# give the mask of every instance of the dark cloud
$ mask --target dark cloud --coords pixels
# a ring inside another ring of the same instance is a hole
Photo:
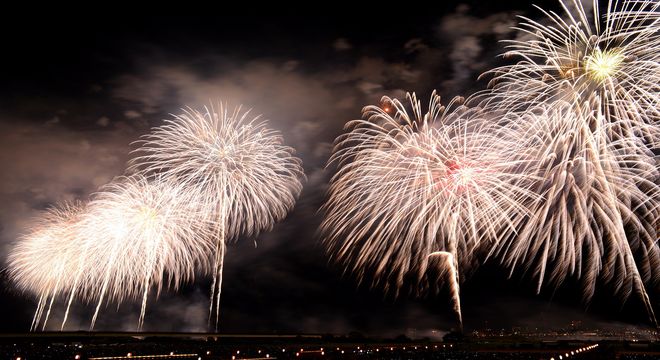
[[[337,51],[344,51],[352,49],[353,47],[349,41],[345,38],[337,38],[333,43],[333,48]]]
[[[3,170],[0,176],[0,198],[3,204],[0,208],[0,219],[3,254],[7,253],[6,244],[13,241],[36,211],[41,210],[55,202],[85,198],[99,186],[108,182],[114,177],[122,173],[128,150],[128,143],[136,134],[131,128],[116,127],[113,131],[73,131],[64,127],[60,122],[46,121],[42,124],[22,122],[17,119],[0,122],[0,143],[2,147],[0,154],[0,165]]]
[[[495,56],[503,51],[501,41],[515,36],[515,32],[512,28],[516,23],[515,12],[499,12],[483,17],[478,17],[471,14],[469,6],[460,4],[455,13],[444,16],[436,28],[436,33],[438,37],[448,42],[450,51],[448,56],[452,71],[452,77],[443,79],[442,87],[446,89],[465,88],[465,84],[472,84],[477,76],[492,68]]]

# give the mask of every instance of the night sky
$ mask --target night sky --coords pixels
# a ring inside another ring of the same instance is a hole
[[[446,99],[459,95],[466,96],[487,86],[487,80],[477,81],[478,75],[504,61],[496,56],[504,50],[499,40],[516,38],[515,15],[540,16],[528,2],[508,2],[502,5],[447,1],[433,11],[421,6],[374,9],[374,13],[349,13],[340,8],[300,15],[237,14],[201,8],[186,15],[130,15],[101,11],[83,16],[19,15],[0,24],[1,57],[0,84],[0,265],[5,266],[6,254],[31,217],[58,201],[85,199],[100,186],[123,173],[132,142],[184,106],[199,107],[214,101],[243,104],[268,118],[270,126],[283,132],[286,143],[296,148],[308,177],[302,196],[286,220],[258,238],[242,238],[230,245],[225,265],[220,330],[227,333],[345,333],[356,331],[377,336],[432,335],[431,330],[447,331],[456,325],[447,291],[419,299],[404,294],[396,299],[362,285],[326,257],[316,230],[331,171],[324,169],[333,141],[347,121],[361,117],[362,106],[378,103],[382,95],[403,98],[408,90],[427,100],[434,88]],[[603,285],[592,304],[582,304],[577,280],[535,296],[535,282],[523,274],[509,274],[494,263],[487,264],[465,282],[462,289],[463,311],[466,331],[484,327],[559,327],[580,319],[585,326],[617,328],[645,325],[645,310],[633,295],[623,307]],[[210,278],[202,278],[177,293],[167,292],[149,304],[144,330],[150,331],[206,331]],[[36,302],[30,295],[19,293],[3,274],[0,301],[0,332],[28,331]],[[123,303],[118,312],[112,304],[100,314],[96,330],[135,330],[140,305]],[[68,330],[87,329],[93,306],[77,305]],[[49,323],[55,328],[64,311],[61,303]],[[555,1],[535,2],[545,8],[558,9]]]

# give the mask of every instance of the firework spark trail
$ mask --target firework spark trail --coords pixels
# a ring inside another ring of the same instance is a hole
[[[39,298],[36,311],[31,324],[30,331],[34,331],[36,327],[40,322],[40,312],[43,301],[43,295],[40,295]]]
[[[48,319],[49,319],[52,308],[53,305],[56,298],[55,294],[57,294],[59,290],[62,279],[63,278],[59,277],[55,285],[53,290],[53,294],[48,305],[48,309],[43,323],[42,330],[43,331],[45,331]]]
[[[372,285],[384,285],[385,291],[393,291],[395,296],[408,279],[420,285],[419,289],[426,290],[428,285],[424,282],[429,266],[429,254],[448,251],[454,258],[457,278],[458,268],[469,269],[475,262],[474,255],[484,250],[482,245],[496,243],[515,232],[519,222],[528,212],[521,204],[536,195],[519,185],[524,174],[513,170],[521,166],[522,160],[511,160],[517,141],[505,141],[516,137],[500,133],[505,130],[488,119],[477,109],[469,109],[460,105],[460,99],[453,99],[447,108],[441,105],[439,96],[434,93],[427,113],[422,113],[421,104],[413,95],[409,96],[412,108],[411,115],[400,102],[386,97],[382,101],[393,106],[394,116],[374,105],[364,109],[364,119],[347,123],[348,132],[337,139],[330,163],[339,167],[332,179],[328,199],[324,206],[325,218],[321,226],[325,244],[334,259],[344,264],[346,271],[353,271],[361,281],[368,277],[372,277]]]
[[[240,234],[253,235],[271,229],[274,223],[283,219],[293,207],[302,187],[303,172],[300,159],[292,155],[295,150],[282,144],[280,133],[267,128],[265,122],[238,107],[231,112],[224,104],[215,107],[205,108],[204,112],[188,109],[154,130],[139,143],[140,147],[134,152],[138,155],[132,161],[128,170],[148,175],[157,174],[177,182],[183,187],[195,193],[196,202],[215,227],[214,275],[210,303],[210,314],[215,307],[215,327],[217,331],[223,267],[227,242],[236,239]]]
[[[550,24],[545,26],[540,22],[523,17],[518,29],[527,36],[520,40],[507,41],[509,50],[504,57],[520,59],[516,64],[499,67],[485,74],[492,76],[492,89],[482,94],[490,107],[510,111],[524,111],[539,104],[562,100],[580,105],[587,101],[594,103],[593,97],[598,98],[599,109],[608,121],[618,123],[607,135],[612,138],[637,138],[653,147],[660,146],[659,113],[660,96],[657,85],[660,81],[660,2],[643,0],[609,1],[605,8],[601,8],[597,0],[593,1],[594,15],[589,14],[580,0],[560,1],[566,16],[539,9]]]
[[[528,204],[532,214],[516,236],[503,241],[496,251],[512,272],[520,266],[533,269],[538,279],[538,292],[550,272],[549,282],[559,285],[570,275],[582,279],[585,301],[592,298],[599,277],[612,283],[625,300],[634,289],[639,294],[646,307],[650,319],[655,323],[655,317],[643,280],[649,281],[657,277],[660,255],[657,243],[658,207],[644,212],[645,217],[634,213],[633,204],[657,204],[660,199],[657,169],[652,163],[645,163],[645,158],[632,158],[602,134],[609,130],[596,109],[599,107],[585,104],[578,110],[572,103],[553,103],[536,109],[516,118],[511,125],[518,127],[519,138],[529,141],[521,147],[528,151],[519,153],[524,159],[538,159],[525,170],[545,180],[529,185],[543,197]],[[646,190],[641,190],[638,184],[646,184]],[[646,180],[652,177],[656,182]]]

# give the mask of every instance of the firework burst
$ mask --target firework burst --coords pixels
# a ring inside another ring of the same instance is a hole
[[[537,159],[534,167],[525,170],[546,180],[530,186],[542,196],[543,200],[529,205],[534,213],[516,238],[512,238],[499,250],[505,263],[513,269],[524,263],[539,277],[538,291],[546,280],[557,285],[570,275],[583,279],[585,301],[592,298],[598,278],[612,283],[625,300],[633,290],[641,295],[653,322],[655,318],[644,284],[656,285],[658,261],[657,231],[659,202],[657,152],[660,138],[658,128],[660,98],[657,85],[660,80],[660,4],[656,1],[609,1],[603,9],[597,0],[592,3],[593,11],[588,11],[580,0],[560,1],[564,12],[563,16],[540,9],[547,19],[538,22],[524,17],[518,28],[523,34],[520,40],[509,41],[509,50],[504,56],[520,59],[516,64],[504,66],[489,72],[493,77],[491,89],[477,96],[488,109],[505,112],[519,138],[531,140],[522,153],[526,159]]]
[[[505,143],[503,130],[490,121],[477,109],[469,109],[460,105],[461,99],[455,98],[446,108],[441,105],[439,96],[434,93],[427,113],[423,113],[414,95],[409,96],[412,109],[410,115],[399,100],[384,98],[393,108],[393,115],[376,106],[365,107],[364,119],[347,123],[348,133],[338,138],[330,162],[338,164],[338,170],[332,179],[328,200],[324,207],[326,214],[322,227],[326,244],[333,257],[362,278],[373,275],[373,285],[381,284],[396,294],[405,280],[411,280],[427,290],[431,284],[424,280],[433,260],[438,257],[446,257],[451,273],[452,293],[458,294],[458,268],[465,270],[475,264],[473,255],[483,250],[483,244],[493,244],[515,232],[517,221],[526,214],[526,209],[519,204],[534,194],[517,185],[522,175],[514,171],[521,163],[510,159],[516,143]],[[454,307],[460,311],[457,294]]]
[[[214,257],[214,278],[212,288],[209,322],[214,308],[216,330],[218,324],[223,265],[227,242],[243,234],[252,235],[271,228],[275,222],[282,220],[293,207],[302,187],[303,172],[300,159],[292,155],[293,149],[282,144],[282,138],[278,132],[268,129],[265,122],[238,107],[232,111],[222,104],[216,107],[205,108],[203,112],[189,109],[155,129],[140,142],[140,148],[136,150],[137,156],[132,162],[129,169],[147,174],[156,174],[175,181],[194,194],[195,201],[213,224],[216,238]]]
[[[580,105],[588,101],[593,104],[598,103],[605,120],[616,124],[607,135],[614,139],[635,138],[649,146],[657,147],[660,133],[658,129],[660,97],[658,86],[660,79],[660,3],[653,1],[628,0],[624,1],[609,1],[604,9],[599,6],[599,1],[593,0],[593,13],[586,10],[582,2],[577,0],[560,1],[566,15],[562,16],[541,9],[547,24],[523,17],[518,29],[525,34],[521,40],[508,41],[509,50],[504,56],[519,59],[518,63],[491,70],[493,90],[486,92],[487,101],[491,107],[512,111],[524,111],[540,103],[561,100]]]

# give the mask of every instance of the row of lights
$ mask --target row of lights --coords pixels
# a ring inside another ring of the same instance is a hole
[[[100,357],[88,358],[91,360],[107,360],[132,359],[145,359],[168,358],[178,358],[191,357],[198,356],[198,354],[175,354],[174,352],[170,352],[170,354],[164,355],[134,355],[130,352],[125,356],[120,356]],[[79,355],[77,355],[76,360],[79,359]],[[199,356],[198,359],[202,359]]]
[[[237,358],[238,355],[240,355],[240,350],[237,350],[235,355],[232,356],[232,360],[250,360],[275,359],[277,358],[272,358],[271,359],[270,354],[266,354],[265,357],[247,358]],[[258,350],[258,354],[261,355],[262,351],[260,350]],[[209,355],[211,351],[207,351],[207,355]],[[285,349],[282,349],[282,352],[285,352]]]
[[[305,351],[302,347],[297,353],[296,351],[296,357],[300,357],[303,352],[310,353],[320,353],[321,355],[325,355],[324,347],[319,350],[309,350]],[[363,353],[365,351],[359,345],[353,352]],[[341,352],[341,354],[345,354],[345,350],[338,347],[336,349],[337,352]],[[393,351],[399,347],[389,347],[389,351]],[[447,347],[444,343],[441,347],[446,349]],[[449,344],[449,348],[453,348],[453,344]],[[380,351],[380,348],[376,348],[375,351],[378,352]],[[418,346],[412,347],[416,350],[418,350]],[[438,345],[435,345],[433,348],[438,349]],[[425,346],[424,349],[429,349],[429,346]],[[405,345],[401,350],[406,350]],[[285,349],[282,349],[282,352],[285,352]],[[233,357],[232,360],[238,360]]]
[[[125,357],[121,356],[103,357],[90,358],[90,360],[102,360],[121,359],[132,358],[136,359],[143,358],[155,358],[178,357],[186,357],[197,356],[197,354],[176,354],[172,352],[168,355],[144,355],[136,356],[129,352]],[[325,355],[324,347],[319,350],[307,350],[307,353],[320,353],[321,355]],[[248,358],[237,358],[237,355],[240,355],[240,350],[236,350],[236,355],[232,355],[232,360],[244,360]],[[276,359],[270,357],[270,354],[266,354],[264,358],[251,358],[254,359]],[[302,347],[296,354],[297,358],[305,351]],[[356,351],[361,352],[365,351],[360,346],[356,346]],[[82,356],[78,354],[74,356],[74,360],[80,360]],[[346,351],[338,347],[335,349],[343,354]],[[389,350],[393,351],[399,347],[390,347]],[[210,355],[212,351],[206,351],[206,355]],[[17,360],[23,360],[20,356],[14,359]],[[442,344],[442,348],[446,348],[446,344]],[[453,348],[453,344],[449,344],[449,348]],[[282,353],[286,352],[286,349],[282,348]],[[258,354],[262,354],[262,351],[258,349]],[[438,350],[438,344],[433,347]],[[417,351],[418,346],[412,347]],[[380,348],[376,348],[375,351],[379,352]],[[429,346],[425,346],[425,350],[429,348]],[[405,346],[401,349],[406,350]],[[197,360],[201,360],[200,356]],[[559,359],[562,359],[561,355]],[[555,360],[553,357],[551,360]]]
[[[567,359],[571,356],[574,356],[580,353],[592,350],[597,347],[598,347],[598,343],[593,345],[589,346],[577,349],[578,350],[571,351],[566,353],[562,355],[559,355],[557,359],[555,357],[551,357],[550,360],[562,360]]]
[[[151,355],[135,356],[130,352],[124,357],[102,357],[90,358],[90,360],[111,359],[135,358],[135,359],[148,357],[150,358],[183,357],[193,357],[199,354],[175,354],[174,352],[170,352],[169,355]],[[74,360],[81,360],[81,355],[79,354],[74,355]],[[206,351],[206,355],[210,355],[212,351]],[[198,356],[198,360],[202,360],[202,358]],[[20,357],[15,360],[21,360]],[[79,347],[82,348],[82,346]]]
[[[310,353],[319,353],[323,356],[325,355],[325,351],[324,348],[320,348],[319,350],[308,350],[305,352]],[[296,357],[299,357],[301,354],[302,353],[306,351],[302,348],[297,352],[296,353]],[[282,349],[283,353],[285,350],[286,349]],[[338,347],[337,349],[339,349]],[[343,354],[343,351],[342,352]]]

